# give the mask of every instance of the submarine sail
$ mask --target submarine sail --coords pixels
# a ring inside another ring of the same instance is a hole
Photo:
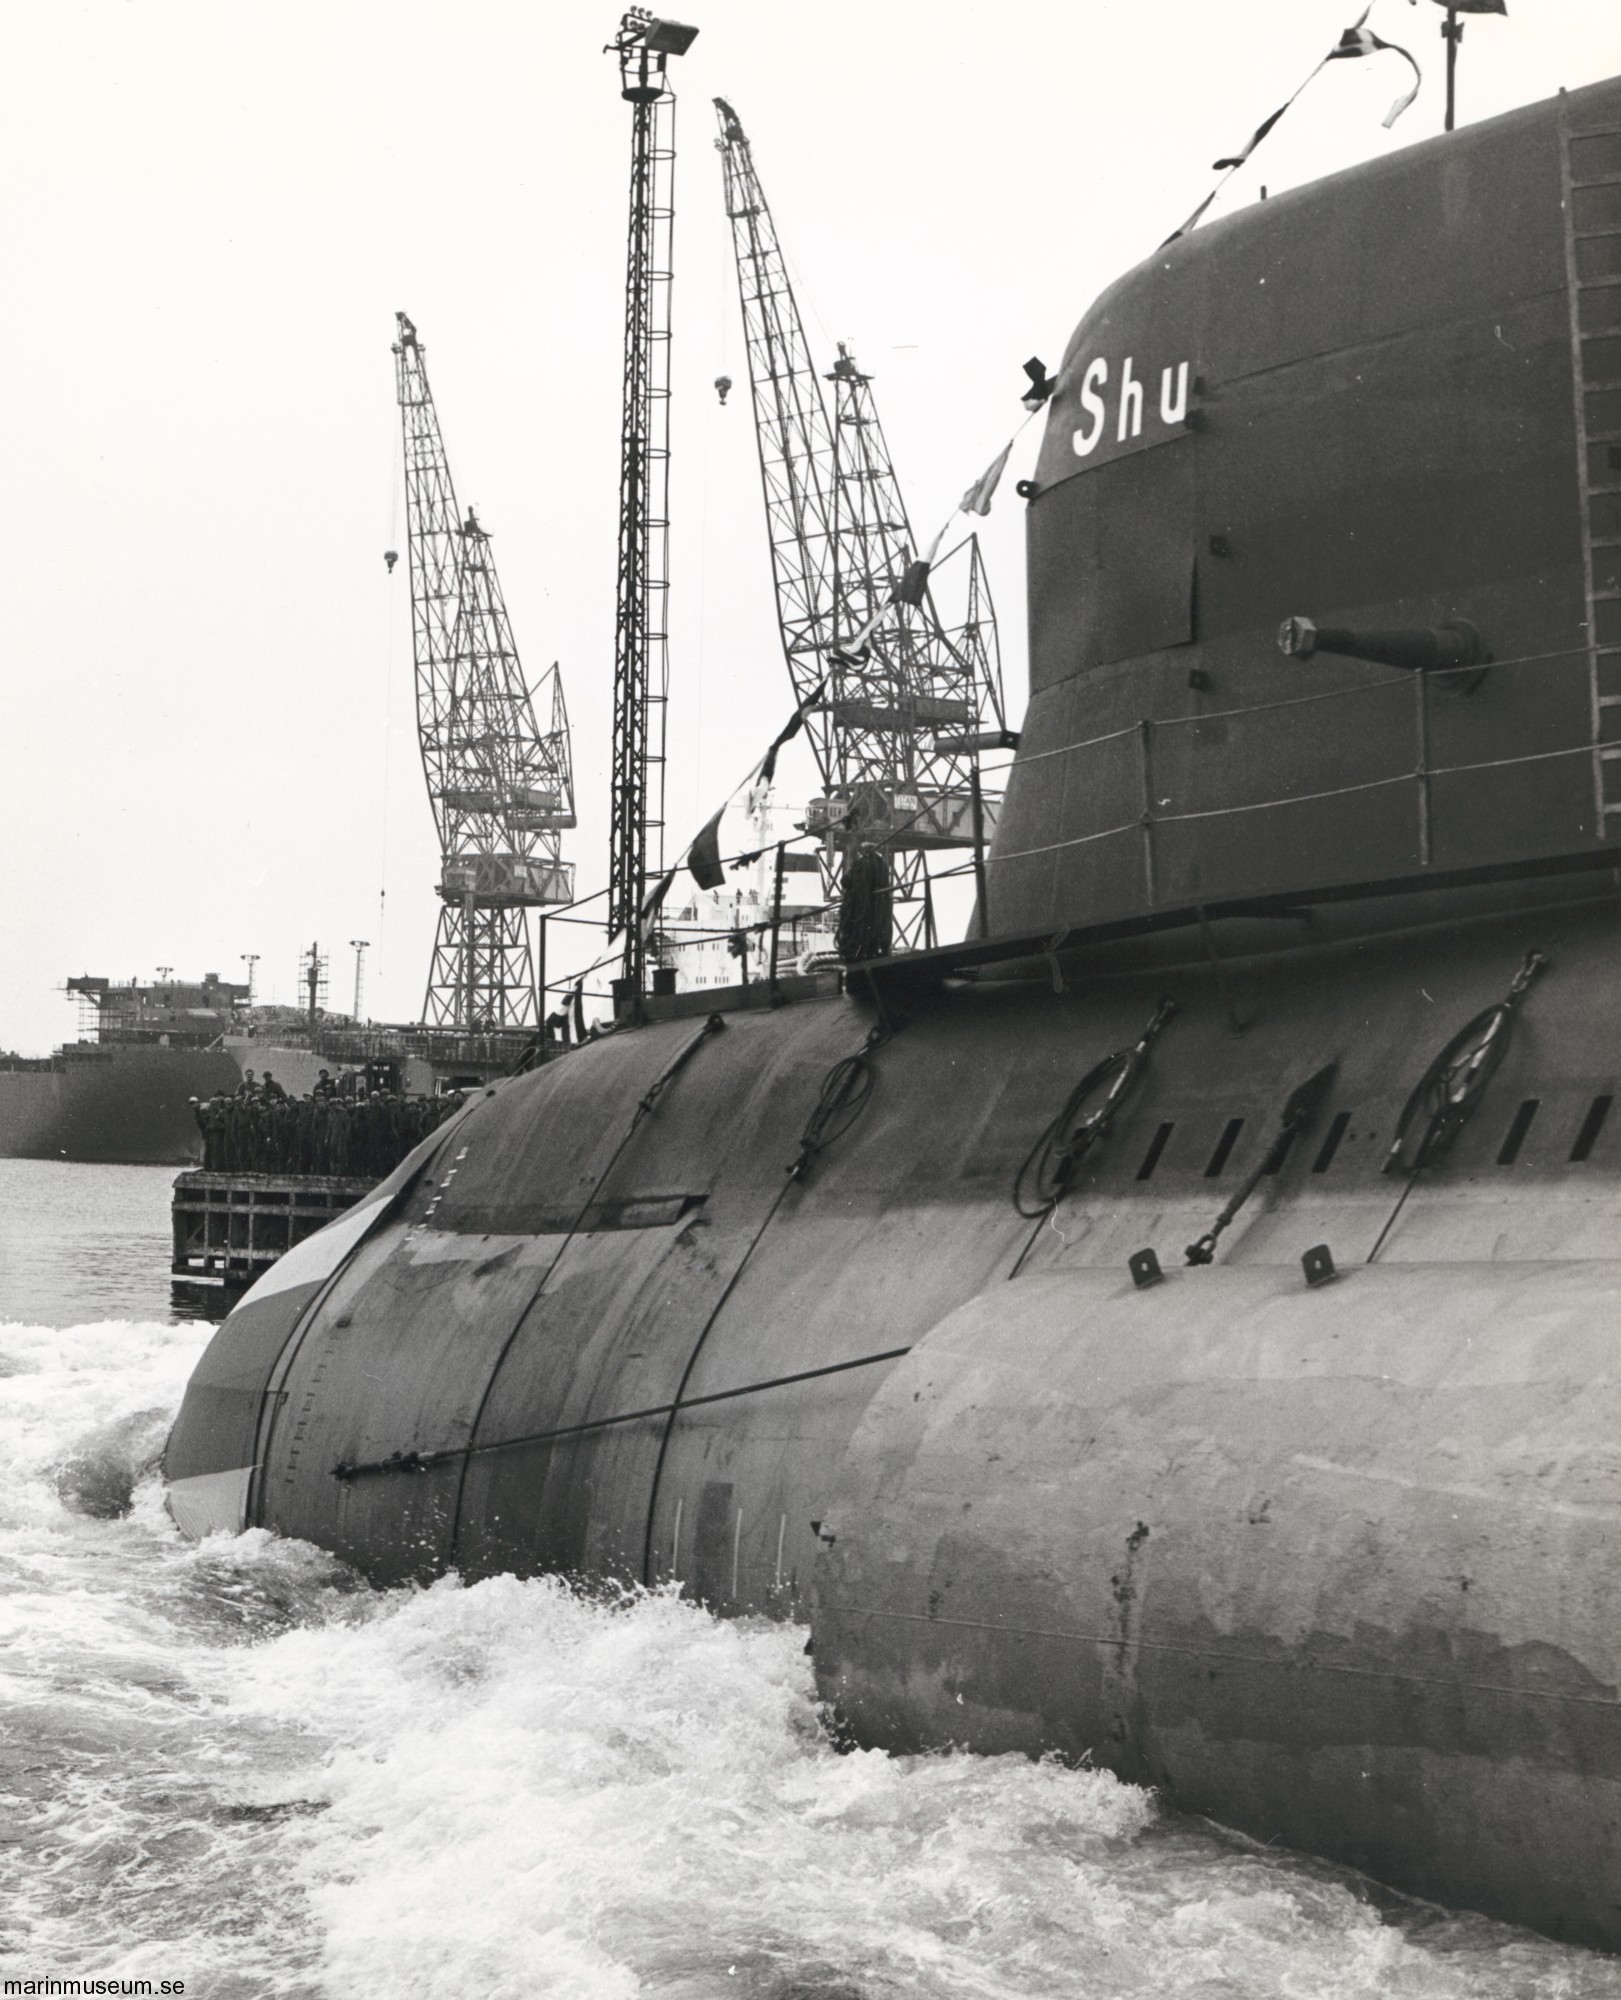
[[[1534,106],[1270,200],[1169,244],[1101,297],[1070,342],[1028,499],[1032,697],[988,862],[990,937],[849,968],[843,987],[771,1010],[703,994],[645,1003],[648,1019],[474,1098],[361,1207],[287,1256],[227,1319],[199,1365],[167,1449],[171,1508],[190,1534],[257,1524],[328,1547],[376,1580],[550,1570],[680,1586],[720,1610],[808,1620],[820,1689],[857,1742],[1085,1756],[1250,1834],[1331,1855],[1409,1890],[1621,1948],[1621,1653],[1610,1578],[1621,1503],[1617,857],[1621,781],[1621,80]]]

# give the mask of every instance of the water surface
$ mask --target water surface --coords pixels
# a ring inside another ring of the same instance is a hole
[[[105,1317],[160,1321],[174,1316],[170,1292],[171,1235],[170,1200],[177,1169],[164,1166],[111,1165],[0,1158],[0,1320],[67,1327]]]
[[[176,1538],[150,1467],[208,1328],[166,1321],[167,1170],[0,1162],[0,1385],[0,1978],[176,1978],[207,2000],[631,2000],[1056,2000],[1621,2000],[1621,1963],[1488,1922],[1376,1895],[1350,1875],[1163,1814],[1151,1796],[1100,1773],[1004,1758],[839,1755],[822,1731],[801,1629],[721,1622],[669,1595],[585,1598],[544,1579],[374,1592],[316,1549],[253,1532],[192,1547]]]

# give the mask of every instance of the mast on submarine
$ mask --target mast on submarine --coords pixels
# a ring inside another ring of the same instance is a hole
[[[717,97],[726,209],[733,236],[781,637],[795,698],[812,705],[806,727],[824,793],[809,805],[806,830],[823,836],[824,887],[830,902],[843,899],[846,876],[862,853],[878,857],[901,948],[936,943],[927,854],[974,848],[982,804],[977,765],[979,750],[1012,746],[1003,710],[995,616],[976,536],[968,539],[966,604],[959,624],[944,625],[929,589],[866,376],[842,342],[830,373],[832,415],[812,362],[784,258],[744,131],[732,105]],[[866,948],[882,951],[881,931],[868,931]]]
[[[400,312],[394,353],[402,427],[419,746],[441,846],[440,915],[422,1015],[424,1025],[473,1033],[539,1027],[545,1009],[536,984],[528,911],[572,901],[573,865],[560,858],[560,832],[575,825],[568,721],[556,664],[533,692],[523,676],[487,534],[470,508],[463,518],[456,497],[416,327]],[[543,730],[536,718],[550,684],[549,726]]]
[[[666,78],[668,57],[685,54],[699,30],[632,7],[607,49],[618,56],[622,97],[633,107],[627,262],[615,660],[612,802],[607,930],[624,938],[617,996],[636,1006],[644,992],[648,944],[641,915],[647,884],[662,866],[667,658],[669,408],[675,98]]]

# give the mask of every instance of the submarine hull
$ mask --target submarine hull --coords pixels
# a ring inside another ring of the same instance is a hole
[[[1032,701],[991,848],[975,939],[850,970],[844,994],[768,1009],[716,994],[714,1020],[650,1000],[645,1021],[477,1096],[363,1205],[283,1258],[227,1320],[196,1371],[167,1450],[171,1508],[190,1534],[257,1524],[328,1547],[378,1581],[545,1570],[679,1588],[722,1612],[808,1619],[820,1688],[857,1742],[1090,1757],[1257,1838],[1301,1844],[1424,1894],[1621,1949],[1621,1637],[1609,1587],[1621,1507],[1617,885],[1621,734],[1621,83],[1488,123],[1273,200],[1165,247],[1094,306],[1066,352],[1029,501]],[[1313,656],[1279,653],[1278,627],[1325,635]],[[1467,634],[1474,672],[1431,672]]]
[[[648,1026],[483,1095],[359,1209],[288,1255],[227,1320],[200,1367],[168,1448],[171,1505],[193,1533],[257,1523],[328,1546],[378,1580],[549,1569],[679,1587],[722,1611],[809,1619],[820,1687],[860,1742],[1088,1756],[1244,1831],[1330,1854],[1407,1888],[1614,1945],[1621,1712],[1608,1553],[1621,1512],[1615,1257],[1617,1120],[1572,1159],[1608,1085],[1615,898],[1583,875],[1527,908],[1234,954],[1221,969],[1156,951],[1063,954],[1035,975],[854,998]],[[1419,1053],[1473,1013],[1534,946],[1551,957],[1480,1114],[1410,1192],[1373,1265],[1365,1262],[1404,1186],[1380,1170]],[[1130,1045],[1164,996],[1178,1003],[1128,1104],[1065,1203],[1032,1223],[1009,1194],[1031,1144],[1098,1053]],[[1175,1268],[1272,1143],[1276,1112],[1305,1071],[1339,1064],[1321,1115],[1233,1223],[1211,1268]],[[856,1053],[873,1067],[866,1108],[792,1179],[800,1139],[833,1065]],[[1148,1244],[1172,1275],[1139,1289],[1127,1259]],[[1341,1275],[1310,1287],[1299,1258],[1324,1242]],[[1505,1137],[1533,1096],[1537,1110],[1505,1165]]]
[[[1263,1840],[1326,1854],[1426,1897],[1514,1916],[1549,1933],[1613,1945],[1621,1938],[1621,1711],[1609,1560],[1621,1497],[1613,1273],[1602,1265],[1374,1267],[1304,1298],[1298,1271],[1185,1271],[1140,1297],[1125,1272],[1036,1277],[974,1299],[915,1348],[867,1409],[826,1512],[814,1618],[819,1686],[858,1741],[903,1751],[957,1744],[1083,1757]]]

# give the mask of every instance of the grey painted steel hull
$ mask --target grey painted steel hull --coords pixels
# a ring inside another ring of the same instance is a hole
[[[1610,1580],[1617,1519],[1616,1292],[1610,1266],[1374,1266],[1308,1297],[1289,1270],[1187,1271],[1141,1297],[1124,1272],[1021,1278],[1013,1304],[984,1294],[935,1329],[867,1410],[827,1514],[816,1618],[819,1674],[859,1740],[898,1749],[965,1741],[982,1750],[1050,1748],[1097,1761],[1261,1839],[1322,1851],[1422,1894],[1614,1947],[1621,1866],[1621,1674]]]
[[[1621,366],[1621,84],[1606,84],[1275,200],[1166,248],[1098,301],[1067,353],[1030,507],[1033,699],[989,861],[990,939],[854,974],[864,995],[623,1032],[477,1098],[364,1206],[287,1256],[229,1318],[197,1370],[168,1449],[172,1507],[191,1533],[258,1523],[330,1547],[379,1580],[548,1570],[679,1585],[721,1611],[808,1618],[821,1689],[859,1741],[1085,1755],[1260,1837],[1315,1849],[1422,1892],[1621,1949],[1621,1631],[1612,1590],[1621,1506],[1621,1119],[1616,1118],[1621,657]],[[1531,950],[1549,956],[1472,1120],[1408,1188],[1381,1170],[1408,1095],[1462,1026],[1500,1000]],[[1052,1213],[1016,1213],[1014,1176],[1083,1076],[1140,1038],[1163,997],[1177,1002],[1139,1084]],[[1297,615],[1350,632],[1476,624],[1496,657],[1473,691],[1367,653],[1285,661],[1274,635]],[[1272,1147],[1286,1103],[1331,1062],[1332,1091],[1199,1269],[1181,1261]],[[870,1063],[871,1100],[806,1163],[800,1147],[843,1060]],[[1301,1255],[1326,1243],[1342,1275],[1310,1289]],[[1127,1259],[1149,1246],[1173,1275],[1139,1290]]]
[[[1575,1163],[1568,1156],[1596,1097],[1614,1089],[1615,900],[1610,896],[1235,959],[1226,976],[1251,1025],[1236,1036],[1209,967],[1067,952],[1060,994],[1047,976],[945,988],[907,1002],[864,1115],[792,1186],[784,1174],[828,1066],[861,1046],[872,1012],[847,999],[737,1016],[702,1043],[626,1143],[638,1099],[700,1028],[688,1019],[622,1035],[481,1098],[360,1210],[290,1255],[225,1323],[189,1392],[168,1453],[177,1510],[195,1529],[255,1522],[329,1546],[378,1579],[550,1570],[668,1581],[723,1610],[809,1617],[821,1687],[862,1742],[1085,1754],[1247,1831],[1332,1854],[1398,1883],[1595,1942],[1619,1944],[1621,1712],[1611,1553],[1620,1511],[1616,1123]],[[1532,944],[1553,956],[1489,1098],[1447,1165],[1423,1176],[1373,1268],[1361,1265],[1400,1188],[1378,1170],[1398,1108],[1432,1048],[1497,991]],[[1008,1185],[1029,1144],[1095,1057],[1132,1040],[1162,992],[1182,1005],[1112,1136],[1011,1279],[1033,1225],[1013,1214]],[[1341,1067],[1322,1119],[1233,1227],[1212,1269],[1172,1269],[1268,1142],[1289,1089],[1330,1057]],[[1326,1240],[1344,1275],[1320,1292],[1304,1285],[1299,1254]],[[1125,1260],[1152,1243],[1173,1276],[1138,1292]],[[1529,1097],[1539,1106],[1513,1165],[1497,1165],[1506,1129]],[[421,1469],[333,1474],[398,1452],[428,1457]],[[1205,1171],[1233,1118],[1246,1120],[1221,1173]],[[1351,1114],[1331,1166],[1313,1170],[1339,1111]],[[736,1395],[901,1348],[907,1355]]]
[[[1031,696],[989,860],[989,901],[998,929],[1018,933],[1268,894],[1294,894],[1570,854],[1614,840],[1621,799],[1610,698],[1621,694],[1621,460],[1621,79],[1419,144],[1233,214],[1164,247],[1094,302],[1065,350],[1027,515]],[[1275,641],[1281,618],[1297,613],[1347,628],[1425,628],[1461,616],[1482,633],[1494,663],[1476,693],[1351,657],[1282,658]],[[1160,391],[1186,369],[1187,409],[1167,418]]]

